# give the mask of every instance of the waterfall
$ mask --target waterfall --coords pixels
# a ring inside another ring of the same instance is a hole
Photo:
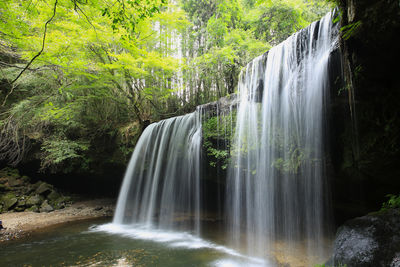
[[[235,247],[245,249],[248,254],[265,257],[268,252],[276,249],[275,244],[283,240],[287,243],[293,245],[303,240],[303,246],[309,254],[319,254],[325,229],[329,216],[329,191],[327,187],[326,161],[327,103],[329,98],[328,65],[331,53],[337,44],[338,33],[337,26],[333,24],[334,11],[317,22],[312,23],[309,27],[291,36],[285,41],[251,62],[247,66],[241,73],[238,90],[240,100],[238,109],[234,143],[231,149],[232,159],[226,189],[226,203],[228,234],[230,244]]]
[[[186,115],[172,118],[149,125],[142,134],[131,157],[123,182],[119,196],[113,222],[117,224],[140,224],[149,228],[193,230],[196,234],[200,234],[200,198],[201,190],[200,185],[201,133],[200,112],[196,112]]]
[[[263,55],[256,58],[241,72],[238,88],[238,100],[225,113],[221,113],[218,101],[216,105],[216,115],[230,116],[232,125],[232,109],[237,107],[236,126],[219,125],[219,116],[215,131],[225,133],[225,143],[216,143],[227,148],[227,128],[234,129],[233,141],[229,143],[231,157],[226,184],[225,200],[220,198],[221,192],[217,192],[217,200],[225,203],[225,208],[221,209],[221,203],[214,203],[219,213],[225,212],[229,245],[258,258],[266,259],[265,263],[277,262],[272,256],[278,250],[283,251],[283,256],[300,247],[301,253],[312,256],[322,255],[324,237],[328,231],[330,215],[330,197],[327,178],[327,109],[329,98],[329,87],[332,81],[328,71],[332,53],[338,46],[338,27],[333,21],[336,12],[331,12],[319,21],[295,34]],[[188,230],[200,236],[200,213],[203,194],[201,187],[201,153],[202,147],[201,134],[202,108],[198,108],[196,112],[151,124],[145,129],[136,146],[128,166],[121,189],[113,222],[114,225],[133,225],[152,230]]]

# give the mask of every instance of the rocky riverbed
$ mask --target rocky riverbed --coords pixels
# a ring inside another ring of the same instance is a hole
[[[0,242],[3,242],[20,238],[30,234],[31,232],[48,226],[77,220],[94,218],[112,216],[116,200],[112,199],[96,199],[86,200],[78,199],[62,193],[52,185],[42,181],[38,181],[32,182],[31,178],[20,174],[17,169],[8,168],[0,169],[0,219],[5,229],[0,230]]]
[[[42,181],[32,182],[30,177],[20,175],[17,169],[5,168],[0,170],[0,213],[4,212],[13,211],[20,212],[24,211],[43,212],[48,212],[59,209],[63,209],[72,203],[71,198],[62,194],[51,185]]]
[[[62,209],[49,212],[41,212],[41,213],[29,211],[19,212],[9,212],[0,214],[0,219],[3,223],[3,227],[7,228],[0,231],[0,243],[24,237],[37,230],[50,226],[62,223],[79,220],[104,217],[110,217],[113,215],[115,200],[113,199],[93,199],[95,200],[79,201],[68,206]]]

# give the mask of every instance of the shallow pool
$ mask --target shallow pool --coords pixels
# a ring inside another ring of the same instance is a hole
[[[77,222],[62,225],[46,229],[22,240],[14,241],[0,245],[0,266],[166,266],[261,266],[270,265],[262,259],[248,257],[222,245],[219,241],[219,228],[210,226],[207,232],[208,240],[201,239],[187,232],[181,232],[163,231],[145,228],[139,225],[127,228],[112,224],[104,220],[91,221]]]

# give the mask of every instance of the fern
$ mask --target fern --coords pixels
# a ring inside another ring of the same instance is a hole
[[[383,203],[382,206],[381,211],[384,211],[393,208],[400,208],[400,194],[398,195],[389,194],[385,196],[389,198],[389,200]]]
[[[352,23],[342,27],[341,30],[341,31],[343,34],[342,36],[344,40],[348,40],[349,39],[357,33],[360,28],[362,24],[361,20],[356,22]]]

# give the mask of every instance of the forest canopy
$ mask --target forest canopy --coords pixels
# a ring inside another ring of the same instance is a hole
[[[325,1],[309,0],[188,0],[173,1],[159,0],[29,0],[0,0],[0,159],[15,165],[28,157],[40,160],[41,171],[60,171],[69,172],[75,169],[90,169],[111,142],[115,148],[108,160],[126,160],[143,128],[150,122],[192,111],[197,105],[209,102],[235,92],[240,71],[251,59],[263,53],[295,32],[321,17],[333,7]]]

